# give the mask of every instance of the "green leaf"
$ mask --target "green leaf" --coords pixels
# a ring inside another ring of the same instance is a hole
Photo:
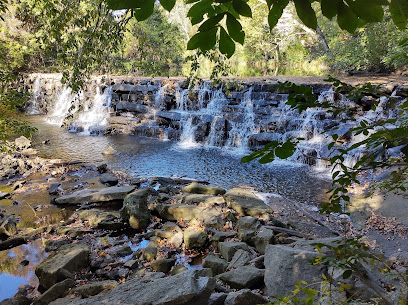
[[[278,21],[282,15],[284,9],[285,9],[289,2],[289,0],[277,1],[275,0],[269,12],[268,17],[268,23],[271,31],[274,27],[275,27],[278,22]]]
[[[383,9],[380,5],[376,4],[371,0],[359,0],[357,1],[349,2],[354,13],[359,17],[364,20],[368,22],[381,22],[383,18],[384,13]]]
[[[270,152],[266,154],[259,160],[260,165],[261,164],[265,164],[270,163],[274,160],[275,154],[274,156],[274,152]]]
[[[245,33],[242,31],[242,27],[240,23],[233,15],[228,13],[227,16],[226,24],[227,26],[228,32],[231,38],[242,45],[244,42],[245,37]]]
[[[224,54],[229,58],[234,54],[235,50],[235,44],[223,27],[220,27],[220,33],[219,48],[220,52]]]
[[[287,141],[281,146],[276,148],[275,151],[275,155],[281,159],[287,159],[288,157],[292,156],[296,149],[296,145],[293,143],[289,141]]]
[[[215,27],[223,18],[225,14],[223,13],[221,14],[220,14],[210,18],[204,22],[204,23],[200,25],[199,30],[200,31],[205,31]]]
[[[160,2],[163,7],[164,8],[168,11],[171,11],[175,5],[176,1],[177,0],[160,0]]]
[[[202,21],[203,19],[203,15],[211,9],[211,0],[200,0],[202,1],[198,2],[191,7],[187,14],[187,17],[190,17],[193,25],[198,23]]]
[[[317,28],[317,20],[315,12],[313,9],[309,0],[292,0],[294,1],[297,14],[303,23],[310,28],[315,29]]]
[[[337,18],[339,26],[343,29],[348,31],[350,33],[354,33],[359,24],[359,22],[358,18],[349,6],[345,5],[343,1],[339,1],[338,6],[338,18]]]
[[[408,20],[408,0],[391,0],[389,7],[392,19],[394,23],[398,28],[402,30],[406,29]]]
[[[139,21],[143,21],[147,19],[152,15],[154,10],[154,6],[155,0],[145,0],[141,6],[141,7],[134,10],[134,14],[137,20]]]
[[[205,51],[209,50],[213,48],[216,42],[216,38],[217,28],[212,28],[212,29],[205,31],[200,32],[194,35],[189,41],[187,45],[187,50],[191,50],[199,48],[203,51]]]
[[[329,19],[331,19],[337,15],[337,11],[338,3],[340,0],[321,0],[321,6],[322,14]]]
[[[252,11],[248,4],[245,1],[241,0],[233,0],[233,7],[236,12],[241,15],[247,17],[252,17]]]
[[[349,269],[344,271],[342,277],[344,278],[342,279],[346,279],[350,277],[351,277],[352,273],[352,270]]]

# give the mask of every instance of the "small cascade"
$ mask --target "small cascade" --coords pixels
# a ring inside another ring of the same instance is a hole
[[[71,122],[69,127],[69,131],[74,132],[80,132],[86,135],[92,135],[99,134],[104,132],[104,128],[110,115],[109,110],[111,106],[112,96],[112,87],[107,87],[102,94],[100,91],[102,91],[98,85],[96,88],[96,93],[92,100],[91,105],[86,105],[84,111],[80,112],[78,118]]]
[[[27,114],[32,115],[37,115],[42,113],[39,109],[38,105],[38,101],[41,97],[41,77],[39,74],[35,79],[31,94],[30,103],[26,110]]]
[[[81,93],[74,95],[71,92],[71,88],[64,86],[56,102],[52,111],[47,118],[47,123],[62,126],[67,116],[74,111],[77,107],[76,102],[82,99],[83,95]]]

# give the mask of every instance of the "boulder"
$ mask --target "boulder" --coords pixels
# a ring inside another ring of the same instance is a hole
[[[161,260],[157,260],[153,261],[151,265],[153,269],[154,270],[158,272],[168,273],[174,265],[175,263],[175,259],[159,259]]]
[[[233,288],[240,289],[247,288],[251,289],[260,288],[264,285],[264,272],[266,271],[250,266],[245,266],[238,269],[236,269],[217,275],[217,278],[221,280],[229,285]]]
[[[225,260],[217,257],[212,254],[208,254],[203,260],[203,268],[208,268],[212,270],[213,275],[217,275],[225,272],[227,268],[228,264]]]
[[[221,215],[217,210],[213,209],[209,209],[205,207],[201,207],[192,205],[180,204],[160,204],[155,207],[156,212],[161,216],[159,217],[166,220],[175,221],[182,221],[180,220],[188,221],[194,219],[203,219],[205,223],[210,223],[214,222],[219,225],[222,224],[222,220],[219,219]]]
[[[249,249],[248,245],[244,242],[220,242],[219,241],[218,246],[219,251],[224,258],[228,261],[232,261],[231,260],[236,252],[240,249],[247,251],[249,251]]]
[[[20,136],[19,138],[15,139],[14,144],[15,144],[15,148],[19,150],[27,149],[27,148],[31,147],[31,141],[24,136]]]
[[[247,265],[252,258],[249,252],[241,249],[239,249],[234,255],[230,263],[229,262],[228,268],[229,270],[234,269],[236,269],[244,266]]]
[[[216,196],[219,195],[223,195],[226,193],[225,189],[214,187],[209,186],[193,182],[182,189],[183,192],[187,193],[204,194]]]
[[[147,207],[147,199],[151,192],[151,188],[142,188],[127,195],[124,199],[123,207],[120,212],[123,219],[129,222],[130,226],[135,229],[140,231],[145,230],[150,222],[150,214]]]
[[[309,284],[318,283],[322,282],[322,274],[326,274],[326,267],[319,265],[313,265],[309,262],[319,256],[319,253],[311,251],[309,247],[302,247],[298,248],[282,245],[266,245],[264,264],[265,266],[265,277],[264,281],[270,296],[281,296],[295,289],[295,285],[300,281],[305,281]],[[320,284],[315,284],[309,288],[319,289]]]
[[[260,222],[258,218],[249,216],[244,216],[246,217],[241,217],[237,222],[237,224],[238,238],[246,242],[250,241],[252,237],[254,237],[257,231],[260,227],[261,226]]]
[[[237,234],[234,232],[229,232],[217,231],[213,231],[215,232],[213,236],[212,237],[212,241],[215,247],[216,246],[218,245],[218,242],[222,242],[226,240],[227,238],[231,238],[235,236]]]
[[[187,194],[189,195],[184,195],[181,200],[181,203],[188,204],[198,204],[202,203],[206,206],[209,207],[222,204],[225,202],[224,198],[221,196],[214,196],[199,194]]]
[[[227,296],[227,294],[226,293],[218,292],[217,293],[213,293],[210,297],[209,301],[208,301],[207,305],[224,305],[224,302]]]
[[[265,254],[265,250],[266,246],[273,243],[274,241],[274,231],[263,226],[260,229],[256,234],[255,236],[251,238],[252,243],[260,254]]]
[[[200,248],[204,246],[208,238],[207,234],[206,234],[202,231],[198,229],[193,228],[189,228],[184,231],[184,242],[186,246],[187,249]]]
[[[79,217],[83,220],[87,221],[90,227],[96,229],[117,230],[123,227],[123,223],[120,220],[118,212],[109,212],[96,209],[91,209],[89,210],[83,210],[78,212]]]
[[[264,304],[268,302],[269,301],[259,294],[248,289],[243,289],[238,291],[229,293],[225,300],[223,304],[226,305],[251,305]]]
[[[87,284],[80,286],[77,287],[71,290],[71,292],[82,296],[83,297],[87,298],[91,296],[97,295],[103,291],[110,290],[118,286],[118,282],[113,280],[106,280],[104,281],[96,282]]]
[[[31,304],[34,305],[47,305],[51,302],[59,298],[69,289],[74,286],[75,282],[74,280],[70,279],[66,279],[61,282],[55,284],[46,291],[38,298]]]
[[[94,296],[80,301],[75,304],[82,305],[107,304],[114,305],[118,304],[123,305],[166,305],[170,304],[175,305],[206,305],[215,287],[215,279],[203,274],[202,270],[189,270],[176,275],[154,280],[151,282],[146,282],[142,279],[136,278],[128,281],[122,284],[102,295]]]
[[[225,201],[227,202],[228,206],[232,208],[236,211],[243,216],[247,215],[252,216],[265,216],[263,215],[273,212],[264,202],[251,192],[247,190],[239,188],[233,188],[228,191],[225,195]]]
[[[150,261],[154,260],[157,254],[158,250],[158,246],[156,242],[152,241],[150,241],[146,247],[146,248],[143,249],[143,258],[146,260]]]
[[[88,266],[89,260],[89,256],[90,250],[88,246],[84,244],[68,244],[60,247],[55,255],[50,256],[47,258],[36,268],[35,273],[39,279],[40,285],[45,288],[49,288],[54,285],[57,281],[57,274],[59,269],[65,269],[71,272],[78,271]]]
[[[122,200],[126,197],[126,195],[134,190],[136,186],[120,186],[122,187],[114,186],[116,187],[111,187],[90,189],[86,189],[75,192],[69,195],[61,196],[55,200],[56,204],[77,205],[89,204],[96,203],[103,203]]]
[[[103,173],[100,178],[100,182],[103,184],[108,184],[106,185],[112,186],[117,185],[119,181],[117,177],[113,174],[109,173]]]

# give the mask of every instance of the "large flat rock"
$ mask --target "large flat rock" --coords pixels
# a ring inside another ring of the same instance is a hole
[[[69,244],[61,246],[58,250],[57,253],[47,258],[36,268],[35,273],[39,279],[40,285],[47,289],[54,285],[57,281],[57,274],[60,269],[65,269],[71,272],[78,271],[88,266],[89,260],[89,256],[90,250],[88,246],[84,244]]]
[[[207,275],[201,270],[189,270],[174,276],[167,277],[158,279],[151,282],[145,282],[141,279],[137,278],[130,280],[125,283],[118,286],[105,294],[92,297],[80,301],[75,304],[82,305],[109,304],[114,305],[118,304],[125,305],[206,305],[215,287],[215,279]]]
[[[75,192],[71,194],[59,197],[55,200],[57,204],[76,205],[88,204],[93,203],[100,203],[114,201],[119,200],[123,200],[127,194],[133,191],[137,186],[115,186],[113,187],[100,188],[92,189],[86,189]]]
[[[244,216],[246,215],[253,216],[261,216],[268,213],[272,212],[271,208],[264,203],[263,201],[250,191],[240,188],[233,188],[228,191],[225,195],[225,201],[227,202],[228,206],[232,208],[240,214]]]

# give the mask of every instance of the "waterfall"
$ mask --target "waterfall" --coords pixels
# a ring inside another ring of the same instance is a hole
[[[74,132],[80,132],[85,135],[90,135],[99,134],[104,132],[104,127],[107,123],[107,119],[109,118],[109,108],[111,107],[112,93],[112,87],[107,87],[102,94],[101,89],[97,85],[96,92],[93,98],[91,105],[86,105],[84,111],[80,112],[77,119],[70,123],[69,131]]]
[[[41,77],[39,74],[35,79],[31,94],[30,103],[26,110],[27,114],[32,115],[36,115],[41,114],[41,112],[38,107],[38,101],[41,96]]]
[[[75,100],[81,99],[81,93],[74,96],[71,93],[71,88],[64,86],[56,102],[52,111],[47,118],[47,123],[62,126],[64,121],[69,114],[72,107],[76,109]]]

